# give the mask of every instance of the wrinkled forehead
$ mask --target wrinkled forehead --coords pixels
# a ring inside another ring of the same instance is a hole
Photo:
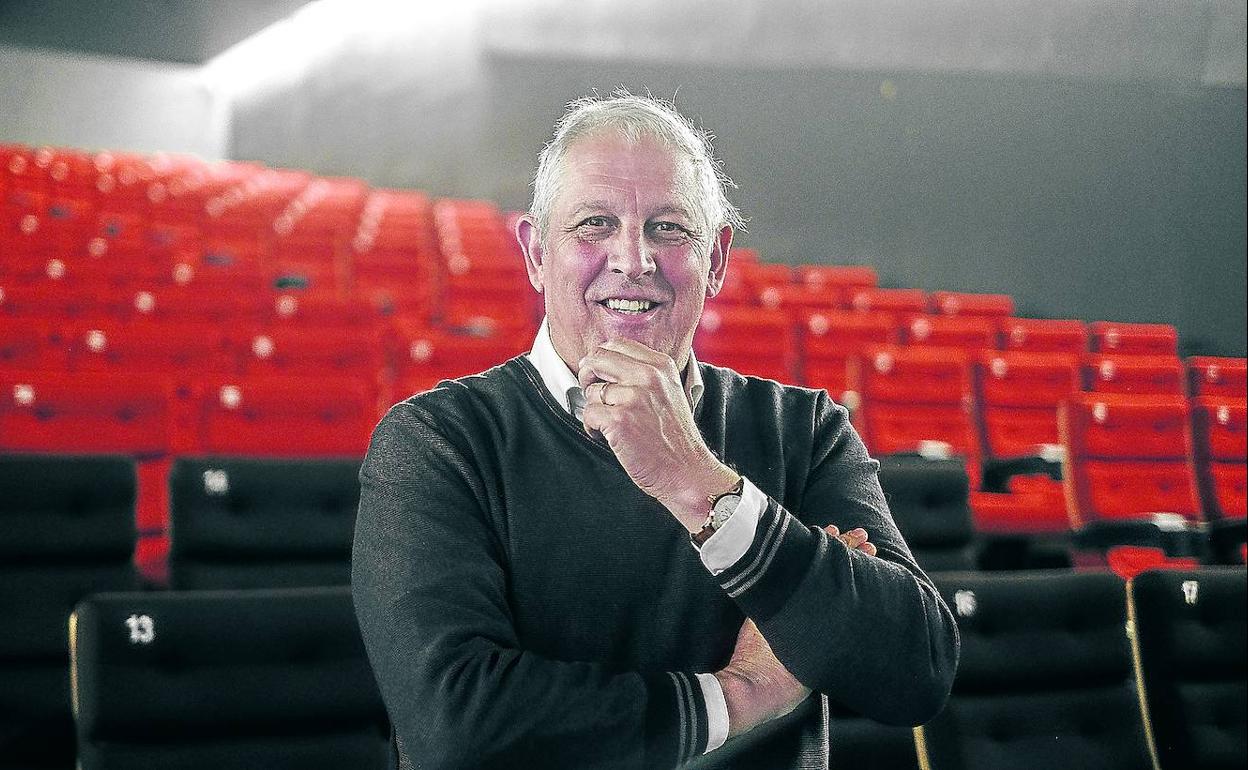
[[[668,198],[664,203],[677,205],[685,209],[691,217],[702,218],[706,216],[705,207],[700,199],[694,162],[684,150],[661,138],[645,135],[634,139],[609,129],[580,137],[569,145],[558,166],[557,189],[557,207],[579,204],[570,198],[586,193],[585,187],[609,187],[616,183],[635,185],[647,191],[655,199]],[[641,151],[636,153],[620,153],[621,148]]]

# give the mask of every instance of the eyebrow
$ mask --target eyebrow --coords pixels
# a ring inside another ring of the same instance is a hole
[[[607,202],[603,200],[594,200],[581,203],[571,212],[574,218],[593,211],[612,211],[613,207]],[[651,219],[655,217],[676,214],[692,221],[692,216],[686,207],[674,204],[666,204],[655,210],[647,219]]]

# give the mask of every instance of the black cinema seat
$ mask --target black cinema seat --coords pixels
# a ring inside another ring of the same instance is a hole
[[[219,589],[345,585],[349,583],[351,543],[359,499],[358,461],[351,460],[223,458],[181,458],[174,463],[170,475],[171,525],[170,582],[174,589]]]
[[[895,521],[920,566],[926,571],[958,571],[975,569],[974,530],[968,502],[969,484],[965,463],[961,458],[931,459],[919,455],[899,454],[882,457],[879,478]]]
[[[1248,686],[1245,681],[1248,656],[1248,574],[1243,567],[1212,567],[1189,571],[1163,570],[1144,572],[1129,583],[1130,610],[1138,646],[1140,675],[1158,761],[1163,770],[1194,768],[1238,770],[1248,764]]]
[[[70,708],[67,626],[72,607],[85,595],[100,590],[135,590],[138,581],[131,562],[135,541],[136,472],[134,462],[121,456],[0,456],[0,768],[72,768],[75,760],[74,730]]]
[[[84,599],[76,608],[69,628],[81,770],[160,768],[164,770],[216,770],[230,768],[366,770],[385,767],[389,757],[389,727],[360,636],[347,587],[258,590],[127,593],[102,593]]]
[[[1147,770],[1152,767],[1137,696],[1130,645],[1125,631],[1127,615],[1125,583],[1111,572],[1042,572],[938,574],[932,578],[957,618],[961,637],[961,656],[951,698],[942,713],[915,731],[923,768],[934,770],[1001,770],[1043,768],[1114,770]]]
[[[884,725],[830,703],[829,714],[829,767],[834,768],[852,768],[856,770],[919,770],[912,728]]]

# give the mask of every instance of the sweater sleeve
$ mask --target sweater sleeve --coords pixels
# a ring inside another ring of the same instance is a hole
[[[891,517],[877,477],[878,463],[870,457],[844,411],[823,393],[819,398],[809,478],[795,512],[768,497],[749,550],[731,566],[714,577],[745,614],[756,622],[778,658],[799,681],[844,706],[885,724],[918,725],[937,715],[948,697],[957,663],[959,644],[955,621],[930,580],[917,565]],[[843,532],[862,526],[878,549],[876,558],[850,548],[821,528],[834,523]]]
[[[409,401],[395,407],[377,427],[360,473],[361,497],[353,548],[352,591],[363,640],[402,751],[419,767],[432,769],[549,766],[620,768],[673,767],[703,752],[707,744],[706,704],[694,672],[641,672],[612,670],[598,663],[553,661],[521,648],[509,611],[506,549],[490,522],[485,484],[462,443],[451,440],[430,412]]]

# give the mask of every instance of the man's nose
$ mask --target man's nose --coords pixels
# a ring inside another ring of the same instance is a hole
[[[629,278],[635,280],[643,276],[650,275],[656,271],[656,264],[651,253],[649,246],[645,243],[644,238],[622,237],[615,242],[608,255],[608,268],[611,272],[623,274]]]

